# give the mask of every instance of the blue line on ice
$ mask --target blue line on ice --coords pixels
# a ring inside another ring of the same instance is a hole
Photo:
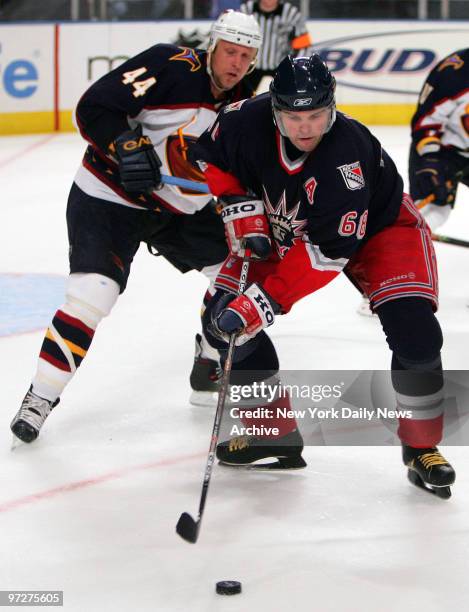
[[[66,278],[56,274],[0,274],[0,337],[33,331],[46,327],[55,311],[64,301],[64,295]]]

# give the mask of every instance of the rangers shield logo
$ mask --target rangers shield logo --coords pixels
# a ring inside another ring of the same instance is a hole
[[[340,172],[343,178],[347,188],[351,190],[356,190],[361,189],[365,186],[365,182],[359,160],[351,164],[345,164],[337,168]]]

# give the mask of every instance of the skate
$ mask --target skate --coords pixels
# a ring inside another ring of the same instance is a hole
[[[219,382],[222,372],[218,362],[209,358],[202,356],[201,335],[197,333],[196,338],[196,342],[194,362],[190,377],[190,384],[192,389],[192,393],[189,400],[192,405],[201,406],[216,406],[218,398]]]
[[[276,470],[299,469],[308,466],[301,455],[303,448],[303,439],[297,429],[275,440],[258,438],[251,436],[239,436],[218,444],[216,454],[220,464],[231,466],[246,467],[258,470]],[[268,463],[255,463],[258,461],[275,457],[276,461]]]
[[[449,499],[451,495],[450,485],[454,484],[456,475],[453,468],[436,447],[419,449],[403,445],[403,462],[409,468],[408,473],[408,478],[411,483],[442,499]]]
[[[10,424],[10,428],[16,438],[26,443],[31,443],[38,437],[40,429],[54,407],[61,401],[58,399],[53,402],[42,398],[36,395],[32,390],[32,385],[23,400],[21,407]]]

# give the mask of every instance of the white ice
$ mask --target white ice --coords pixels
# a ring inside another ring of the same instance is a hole
[[[465,447],[445,447],[444,452],[458,470],[452,499],[444,502],[412,487],[406,479],[397,447],[308,447],[304,453],[309,468],[290,474],[264,474],[215,467],[200,539],[194,546],[178,538],[174,527],[182,510],[196,515],[214,410],[190,407],[188,377],[193,357],[193,337],[198,328],[198,308],[207,282],[197,272],[182,276],[161,258],[152,258],[142,246],[135,260],[128,288],[109,318],[102,323],[89,354],[36,442],[10,451],[10,421],[30,383],[42,337],[42,331],[0,337],[1,404],[0,439],[0,590],[63,590],[65,611],[260,611],[311,610],[318,612],[447,612],[466,609],[469,593],[467,574],[469,523],[469,453]],[[49,136],[5,137],[0,139],[0,274],[67,274],[66,198],[85,145],[76,134]],[[291,314],[277,321],[271,331],[284,369],[333,369],[388,368],[391,358],[378,321],[357,316],[358,294],[343,277],[295,306]],[[441,307],[438,315],[445,335],[443,357],[446,368],[467,369],[469,338],[469,250],[436,243],[441,281]],[[385,127],[373,129],[407,177],[408,128]],[[469,190],[462,186],[453,215],[440,232],[469,240]],[[244,592],[232,598],[215,595],[215,582],[224,579],[241,580]]]

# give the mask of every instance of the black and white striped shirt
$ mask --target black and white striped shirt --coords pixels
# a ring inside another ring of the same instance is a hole
[[[240,11],[254,16],[259,23],[263,40],[256,67],[256,69],[270,71],[275,69],[283,58],[289,53],[302,56],[311,55],[311,39],[307,29],[305,21],[297,7],[289,2],[279,2],[277,9],[268,13],[261,10],[257,1],[249,0],[241,4]]]

